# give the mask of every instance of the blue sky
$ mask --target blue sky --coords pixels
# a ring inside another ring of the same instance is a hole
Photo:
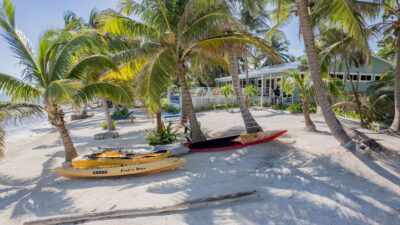
[[[16,8],[16,21],[19,28],[27,37],[31,42],[31,43],[36,50],[38,40],[41,34],[48,28],[53,28],[62,27],[64,23],[63,18],[64,11],[73,10],[77,15],[86,19],[89,15],[90,11],[94,8],[101,10],[108,8],[115,8],[117,4],[118,0],[13,0]],[[18,62],[11,54],[4,39],[0,39],[0,72],[10,74],[19,77],[20,69],[18,66]],[[299,34],[299,24],[297,18],[295,18],[286,25],[283,29],[291,45],[290,48],[290,52],[294,55],[298,56],[303,55],[303,44]],[[376,50],[376,45],[372,40],[371,44],[372,50]]]

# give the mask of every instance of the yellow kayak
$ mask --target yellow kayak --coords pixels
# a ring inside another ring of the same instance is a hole
[[[81,178],[104,177],[122,176],[129,175],[149,174],[156,173],[176,169],[180,167],[185,163],[185,159],[175,158],[168,158],[166,159],[147,163],[130,165],[116,166],[103,167],[91,168],[66,168],[58,167],[54,169],[54,172],[61,176],[69,178]]]
[[[92,168],[102,166],[124,165],[128,165],[152,162],[165,159],[170,156],[170,151],[164,150],[159,151],[150,153],[140,154],[132,154],[112,151],[108,151],[100,153],[96,153],[88,155],[80,156],[71,161],[72,167],[77,168]]]

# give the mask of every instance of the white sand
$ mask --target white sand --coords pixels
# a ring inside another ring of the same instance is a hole
[[[19,224],[28,219],[46,216],[124,208],[151,206],[162,206],[193,199],[255,189],[261,192],[261,198],[216,207],[195,209],[186,212],[165,214],[159,216],[128,218],[88,222],[84,224],[345,224],[400,224],[400,164],[398,158],[386,158],[375,160],[361,154],[354,154],[342,148],[327,132],[327,128],[322,119],[313,117],[321,133],[307,133],[303,131],[303,119],[301,115],[287,115],[279,111],[267,110],[253,110],[256,120],[267,130],[288,128],[289,134],[277,141],[234,151],[215,153],[198,153],[185,156],[188,162],[184,168],[171,172],[149,176],[86,180],[71,180],[59,177],[50,171],[54,167],[60,165],[63,160],[63,149],[57,133],[44,131],[36,136],[10,140],[13,144],[9,146],[8,157],[0,162],[0,224]],[[147,120],[141,110],[135,110],[138,118],[133,125],[128,122],[121,122],[119,130],[121,137],[113,140],[95,141],[92,136],[102,131],[98,124],[103,118],[102,112],[97,110],[94,118],[72,122],[68,125],[80,154],[85,148],[114,143],[118,145],[145,144],[144,130],[154,127],[153,123]],[[198,117],[204,130],[210,138],[244,131],[240,115],[236,109],[235,113],[219,112],[198,113]],[[400,140],[387,137],[388,143],[394,147],[399,146]],[[387,136],[372,134],[384,142]]]

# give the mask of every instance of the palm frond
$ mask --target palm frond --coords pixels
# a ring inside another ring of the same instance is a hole
[[[109,57],[102,55],[92,55],[90,56],[85,58],[72,67],[69,72],[66,73],[65,78],[66,79],[81,79],[88,73],[95,68],[96,72],[101,71],[111,70],[114,71],[118,71],[118,68],[112,61]]]
[[[65,79],[59,79],[61,80],[56,80],[51,82],[45,91],[44,95],[45,101],[55,102],[55,103],[59,104],[68,103],[77,104],[77,100],[76,96],[80,87],[81,83],[77,80]]]
[[[125,105],[131,105],[132,101],[131,91],[125,85],[125,87],[117,82],[105,81],[100,81],[96,82],[93,82],[87,85],[80,89],[78,94],[79,98],[86,102],[93,100],[101,96],[105,96],[114,102],[119,103]]]
[[[0,90],[11,97],[12,97],[13,100],[17,100],[28,101],[38,100],[41,95],[41,91],[34,87],[10,75],[0,73]]]

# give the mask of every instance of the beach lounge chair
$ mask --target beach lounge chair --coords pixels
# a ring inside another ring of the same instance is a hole
[[[112,120],[130,120],[132,124],[135,118],[137,118],[133,115],[133,111],[130,111],[128,115],[120,116],[114,116],[116,115],[111,116]]]

